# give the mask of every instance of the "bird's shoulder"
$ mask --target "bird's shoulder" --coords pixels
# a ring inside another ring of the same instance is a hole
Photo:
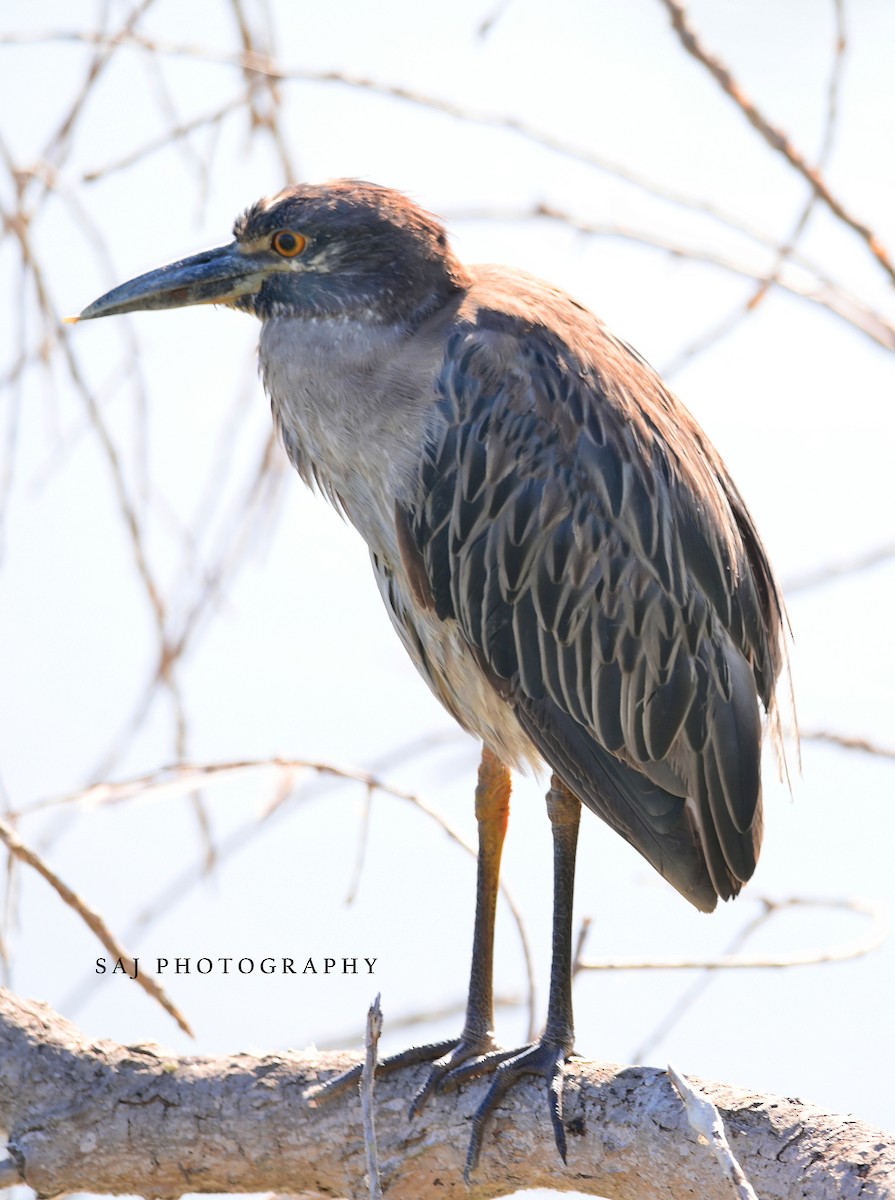
[[[781,664],[782,606],[767,557],[748,511],[719,453],[684,405],[638,352],[611,332],[599,318],[562,290],[522,271],[488,265],[470,269],[471,284],[444,333],[444,356],[436,375],[437,408],[430,450],[424,461],[422,485],[443,520],[449,491],[454,547],[483,534],[496,519],[510,546],[519,540],[554,557],[583,579],[599,558],[617,574],[624,562],[634,589],[674,609],[705,608],[709,625],[725,630],[753,667],[761,700],[769,706]],[[496,529],[487,535],[492,547],[498,542]]]

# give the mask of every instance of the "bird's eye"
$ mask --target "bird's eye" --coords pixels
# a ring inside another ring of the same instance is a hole
[[[274,234],[271,243],[272,247],[277,253],[286,258],[294,258],[304,250],[307,244],[307,239],[302,235],[289,230],[281,230]]]

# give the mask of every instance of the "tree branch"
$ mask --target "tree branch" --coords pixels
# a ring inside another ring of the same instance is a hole
[[[860,236],[893,282],[895,282],[895,268],[886,250],[873,230],[853,215],[830,190],[818,169],[811,166],[792,144],[784,132],[770,123],[746,95],[729,70],[719,59],[706,50],[688,22],[686,11],[679,0],[662,0],[670,15],[672,24],[685,50],[705,66],[727,95],[735,102],[751,125],[757,130],[771,148],[785,157],[792,167],[809,183],[817,197],[843,222]]]
[[[368,1195],[360,1098],[311,1108],[304,1091],[324,1073],[346,1066],[346,1054],[288,1053],[259,1056],[179,1057],[160,1048],[91,1041],[47,1006],[0,991],[0,1124],[8,1135],[6,1178],[14,1172],[41,1195],[80,1191],[176,1197],[186,1192],[302,1192],[344,1197]],[[383,1187],[390,1200],[453,1196],[482,1200],[532,1186],[572,1190],[620,1200],[701,1196],[702,1200],[730,1200],[729,1185],[710,1150],[690,1127],[683,1104],[662,1070],[573,1061],[565,1076],[565,1120],[570,1137],[567,1168],[556,1154],[541,1081],[518,1085],[503,1103],[489,1131],[481,1165],[467,1190],[462,1175],[469,1122],[485,1085],[479,1082],[433,1098],[417,1120],[407,1119],[408,1102],[421,1073],[419,1067],[382,1077],[376,1087],[376,1119]],[[734,1154],[758,1195],[768,1199],[798,1194],[816,1200],[891,1200],[895,1195],[895,1144],[885,1133],[803,1103],[705,1082],[696,1086],[718,1106]]]

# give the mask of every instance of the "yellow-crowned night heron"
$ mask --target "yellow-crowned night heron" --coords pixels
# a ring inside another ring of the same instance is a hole
[[[510,1084],[525,1072],[546,1077],[557,1145],[565,1158],[561,1075],[573,1043],[570,948],[574,863],[581,801],[627,840],[690,902],[703,912],[736,895],[754,871],[761,838],[759,703],[770,713],[781,662],[781,600],[755,527],[721,459],[698,426],[642,358],[563,292],[523,273],[495,266],[464,267],[453,255],[441,224],[397,192],[357,180],[293,187],[254,205],[236,221],[232,243],[148,273],[111,291],[88,307],[80,318],[207,303],[226,304],[261,318],[260,365],[281,439],[296,470],[345,514],[366,540],[384,601],[404,646],[438,699],[484,745],[475,802],[480,842],[473,955],[466,1022],[459,1040],[410,1050],[389,1063],[434,1062],[414,1108],[439,1084],[495,1071],[477,1115],[466,1165],[475,1167],[487,1118]],[[547,805],[554,838],[554,915],[551,984],[545,1032],[534,1045],[515,1051],[499,1050],[493,1036],[492,959],[495,902],[510,790],[509,767],[543,762],[553,771]]]

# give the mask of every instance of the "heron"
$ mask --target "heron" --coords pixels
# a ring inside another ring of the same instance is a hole
[[[212,303],[252,314],[261,321],[259,363],[276,428],[292,466],[354,525],[366,541],[382,598],[405,649],[440,703],[482,746],[475,798],[478,844],[475,923],[466,1016],[460,1037],[407,1050],[381,1065],[430,1064],[410,1111],[416,1114],[434,1090],[487,1074],[490,1082],[473,1120],[465,1173],[477,1165],[487,1123],[509,1087],[525,1074],[544,1077],[556,1145],[566,1160],[561,1076],[574,1047],[571,941],[576,848],[581,804],[603,819],[700,912],[736,896],[755,870],[762,838],[760,759],[763,731],[778,722],[775,693],[785,656],[783,602],[756,527],[720,455],[686,409],[641,356],[564,291],[517,269],[459,262],[441,221],[395,189],[344,178],[324,184],[293,185],[250,206],[234,223],[233,241],[126,281],[89,305],[75,320]],[[492,957],[501,854],[508,818],[512,769],[545,768],[551,773],[546,802],[553,843],[552,965],[545,1027],[532,1045],[501,1048],[494,1033]],[[320,1088],[331,1093],[359,1074],[359,1068]]]

